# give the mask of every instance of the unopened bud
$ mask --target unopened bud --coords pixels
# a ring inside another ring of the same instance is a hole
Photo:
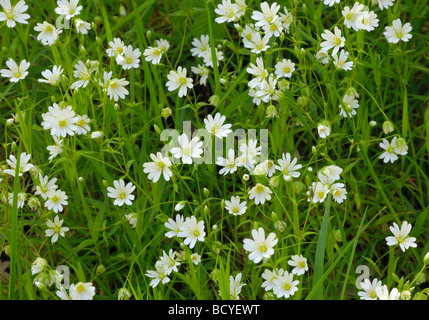
[[[385,134],[388,134],[394,131],[394,126],[392,122],[387,120],[387,121],[384,122],[382,126],[383,130]]]

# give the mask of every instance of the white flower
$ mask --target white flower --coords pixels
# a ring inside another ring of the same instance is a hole
[[[37,257],[35,261],[32,264],[31,269],[32,275],[35,275],[40,273],[45,270],[46,267],[47,269],[48,264],[45,258]]]
[[[37,37],[37,40],[42,41],[40,42],[44,45],[48,45],[50,46],[56,42],[58,38],[60,33],[62,33],[62,30],[58,29],[53,25],[45,21],[41,24],[42,23],[37,23],[37,24],[34,28],[34,30],[40,32]]]
[[[132,228],[136,228],[138,217],[137,213],[129,213],[131,214],[126,214],[125,217],[130,224]]]
[[[355,115],[356,115],[356,110],[359,106],[359,102],[354,96],[350,95],[345,95],[342,100],[344,107],[341,103],[339,106],[340,110],[340,116],[345,117],[343,118],[350,117],[350,118]]]
[[[274,282],[274,281],[284,274],[284,270],[282,269],[277,269],[277,268],[273,270],[265,269],[261,276],[265,280],[262,284],[261,287],[266,289],[264,290],[268,291],[274,289],[274,287],[278,284]]]
[[[368,279],[366,279],[360,283],[360,285],[363,290],[364,291],[359,291],[358,294],[359,295],[361,300],[377,300],[377,295],[375,289],[378,287],[382,286],[382,282],[376,278],[374,278],[372,282]]]
[[[122,79],[118,79],[114,78],[109,81],[109,84],[107,89],[107,93],[110,99],[116,101],[120,99],[124,99],[127,94],[128,96],[129,92],[124,86],[129,85],[129,81],[125,80],[124,78]]]
[[[67,201],[68,197],[64,191],[57,189],[52,189],[46,192],[47,199],[45,203],[45,207],[49,210],[53,210],[55,214],[56,213],[64,211],[63,210],[63,205],[68,205]]]
[[[274,36],[275,37],[280,37],[280,36],[283,32],[284,27],[283,26],[283,22],[278,15],[275,18],[271,23],[263,25],[262,28],[265,34],[266,35],[270,37]]]
[[[48,160],[50,161],[62,152],[63,152],[62,145],[63,147],[63,140],[62,140],[58,137],[54,135],[53,137],[54,139],[54,144],[46,147],[49,152],[50,156]]]
[[[134,49],[133,49],[131,45],[127,45],[123,49],[122,55],[118,55],[116,60],[119,65],[121,65],[124,70],[130,69],[133,68],[139,68],[140,59],[141,53],[139,49],[138,48]]]
[[[78,119],[76,123],[76,134],[80,135],[85,134],[86,134],[91,130],[89,125],[87,124],[91,121],[86,114],[82,116],[80,115],[77,116]]]
[[[273,280],[275,284],[273,291],[277,298],[283,298],[281,297],[289,298],[291,295],[292,297],[297,290],[298,292],[298,287],[299,281],[297,280],[293,280],[293,274],[289,273],[286,270],[283,275],[279,276],[277,279]]]
[[[31,16],[23,13],[29,8],[24,1],[20,1],[14,6],[12,6],[10,0],[0,0],[0,4],[5,12],[0,12],[0,21],[6,21],[7,27],[12,28],[16,27],[16,22],[24,24],[28,24],[28,20]]]
[[[91,24],[80,19],[76,19],[75,21],[75,25],[76,27],[77,33],[86,34],[88,34],[88,32],[91,28]]]
[[[318,173],[318,177],[320,182],[324,184],[330,185],[335,182],[335,181],[340,179],[340,175],[343,171],[344,170],[340,167],[335,165],[330,165],[321,169]]]
[[[145,57],[145,61],[151,62],[151,63],[155,65],[159,64],[162,57],[162,53],[160,49],[156,47],[149,46],[149,47],[144,50],[143,54]]]
[[[258,11],[254,10],[252,14],[251,18],[256,21],[255,26],[259,27],[263,27],[265,25],[269,25],[279,17],[277,14],[280,8],[280,5],[279,5],[275,2],[272,3],[270,8],[269,3],[265,1],[260,4],[261,10],[262,11]]]
[[[168,40],[162,39],[158,39],[160,40],[156,40],[156,44],[159,49],[160,49],[162,54],[166,53],[170,46],[170,44]]]
[[[26,153],[27,152],[23,152],[20,154],[20,158],[18,171],[18,175],[22,177],[23,173],[28,171],[34,167],[35,166],[27,162],[31,159],[31,155]],[[17,162],[17,159],[12,153],[6,161],[7,163],[10,167],[10,169],[6,169],[2,171],[6,174],[12,175],[15,178],[15,174]]]
[[[278,240],[275,234],[271,232],[265,239],[265,230],[260,226],[258,230],[254,229],[252,231],[252,239],[247,238],[243,240],[244,246],[243,245],[244,250],[250,252],[249,257],[250,260],[254,261],[254,263],[259,263],[263,259],[267,259],[271,257],[274,253],[273,247],[277,244]]]
[[[249,199],[255,199],[255,204],[264,204],[266,200],[270,200],[272,191],[266,186],[262,185],[261,183],[257,183],[249,192]]]
[[[291,77],[293,72],[295,69],[295,63],[294,63],[289,59],[283,59],[282,61],[278,62],[275,66],[275,74],[276,74],[278,78],[284,77],[289,78]]]
[[[316,53],[315,58],[319,60],[320,63],[325,64],[329,63],[330,59],[330,54],[329,56],[328,52],[323,49],[321,49]]]
[[[335,183],[331,185],[330,190],[331,193],[334,200],[335,201],[340,204],[346,199],[346,196],[347,192],[345,188],[343,183]]]
[[[261,57],[257,57],[256,60],[256,65],[252,63],[248,64],[251,66],[246,69],[246,70],[249,74],[253,75],[253,80],[249,81],[248,85],[250,88],[254,88],[258,85],[262,83],[262,82],[268,75],[268,71],[265,69],[263,60]]]
[[[344,47],[345,42],[345,38],[341,36],[341,30],[336,26],[335,25],[334,32],[333,34],[330,30],[325,29],[321,36],[325,41],[323,41],[320,45],[325,52],[333,48],[332,55],[334,55],[338,52],[340,48]]]
[[[186,68],[182,68],[180,65],[177,69],[177,71],[171,70],[167,77],[169,81],[166,83],[168,91],[174,91],[178,89],[180,89],[178,93],[179,97],[182,97],[187,95],[187,90],[193,88],[193,79],[191,78],[186,78],[187,72]]]
[[[73,76],[78,79],[77,81],[71,84],[71,89],[82,88],[80,87],[85,88],[88,84],[91,77],[91,75],[90,71],[87,67],[82,61],[79,61],[75,64],[74,69]]]
[[[274,162],[271,160],[268,159],[263,162],[258,164],[253,171],[253,174],[258,175],[264,175],[268,177],[272,177],[272,175],[276,172],[276,168]]]
[[[321,122],[323,123],[319,123],[317,127],[318,133],[318,134],[321,138],[325,138],[330,135],[331,131],[331,128],[329,124],[325,123]]]
[[[111,40],[109,43],[109,46],[106,52],[109,57],[117,57],[118,55],[122,55],[125,45],[123,41],[119,38],[114,38],[112,42]]]
[[[133,200],[135,199],[135,197],[132,193],[135,189],[136,187],[130,181],[126,186],[123,179],[113,181],[114,187],[109,187],[107,188],[108,194],[107,192],[108,197],[115,199],[114,201],[114,205],[121,206],[124,204],[129,205],[131,205]]]
[[[71,19],[71,18],[76,16],[79,15],[83,7],[78,5],[79,0],[58,0],[57,3],[57,7],[54,9],[57,14],[65,16],[66,21]]]
[[[213,68],[213,64],[212,51],[210,50],[208,50],[206,54],[203,56],[203,60],[204,64],[208,67]],[[219,49],[215,48],[216,64],[217,65],[219,65],[219,61],[221,61],[224,59],[223,52],[218,50]]]
[[[292,274],[295,274],[299,276],[304,274],[308,269],[307,259],[301,255],[292,255],[290,260],[288,262],[289,265],[294,267],[292,271]]]
[[[277,82],[278,80],[274,77],[270,75],[268,78],[268,82],[267,80],[263,80],[260,85],[259,88],[260,89],[256,92],[256,96],[260,98],[263,102],[268,103],[272,100],[277,100],[279,96],[278,97],[278,92],[276,89]]]
[[[278,19],[282,22],[282,26],[288,34],[290,26],[293,21],[293,16],[291,12],[290,13],[286,7],[284,7],[284,13],[279,13],[280,18]]]
[[[247,205],[246,201],[240,202],[240,197],[236,196],[232,196],[230,201],[226,200],[225,203],[225,207],[228,212],[233,215],[238,216],[236,215],[241,215],[245,213],[247,209]]]
[[[197,241],[205,242],[204,241],[205,234],[204,227],[204,220],[197,222],[195,216],[188,218],[187,217],[181,228],[181,232],[179,232],[178,236],[181,237],[185,238],[184,243],[189,246],[190,249],[193,249]]]
[[[207,131],[208,131],[214,135],[219,138],[222,138],[227,137],[227,135],[232,132],[231,128],[230,130],[231,124],[224,124],[226,117],[217,112],[214,117],[214,118],[209,114],[204,120],[205,127]]]
[[[247,0],[236,0],[235,3],[237,6],[237,12],[235,14],[237,18],[240,18],[245,15],[247,7],[247,4],[244,2]]]
[[[191,71],[195,74],[200,76],[200,77],[199,81],[200,85],[206,85],[209,73],[209,69],[206,67],[202,65],[198,65],[197,67],[193,66],[191,67]]]
[[[193,56],[204,58],[207,54],[208,51],[210,51],[209,36],[207,35],[201,35],[200,39],[196,38],[193,39],[192,43],[191,43],[193,47],[190,49],[191,53],[192,57]]]
[[[393,163],[398,159],[397,145],[397,139],[399,139],[395,136],[391,141],[389,144],[388,140],[384,139],[382,141],[379,145],[381,148],[385,150],[380,156],[379,159],[383,159],[383,162],[386,163],[390,162]]]
[[[259,54],[264,51],[266,51],[266,50],[271,47],[268,45],[270,39],[269,35],[264,35],[264,37],[263,38],[259,32],[254,32],[250,41],[244,42],[244,46],[249,49],[250,49],[252,53]]]
[[[300,172],[296,171],[302,168],[302,164],[295,164],[297,163],[297,159],[296,157],[292,159],[290,154],[288,153],[284,154],[283,152],[282,157],[283,158],[278,160],[279,165],[275,166],[277,170],[281,171],[283,174],[283,178],[287,181],[291,180],[293,178],[297,178],[300,176]]]
[[[26,198],[26,194],[24,193],[18,193],[17,196],[17,208],[23,208],[23,207],[25,203]],[[13,205],[13,193],[9,193],[9,201],[8,201],[11,206]]]
[[[375,293],[376,291],[377,297],[381,300],[399,300],[400,294],[397,288],[394,288],[389,292],[387,285],[383,285],[385,286],[379,286],[375,288]]]
[[[198,265],[201,261],[201,256],[197,253],[193,253],[190,258],[191,258],[191,261],[196,265]]]
[[[30,66],[30,62],[25,61],[27,60],[22,60],[18,66],[15,61],[11,58],[6,61],[6,64],[9,69],[1,69],[0,72],[1,76],[6,78],[10,78],[11,83],[12,82],[17,82],[20,80],[25,79],[25,78],[28,74],[27,70]]]
[[[329,186],[321,183],[322,182],[317,182],[314,187],[313,190],[313,195],[312,200],[314,203],[323,202],[330,191],[329,188]]]
[[[334,6],[332,5],[336,4],[340,3],[340,0],[323,0],[325,5]]]
[[[182,233],[182,228],[184,223],[184,219],[182,215],[177,214],[176,216],[176,220],[169,218],[167,222],[164,223],[164,225],[167,229],[171,230],[165,234],[166,237],[171,238],[175,236],[178,236],[181,231]]]
[[[60,81],[60,77],[64,70],[63,70],[61,66],[58,66],[54,65],[52,71],[48,69],[42,72],[42,76],[46,79],[38,79],[39,82],[43,83],[47,83],[53,86],[57,85],[59,82]]]
[[[65,237],[65,232],[69,231],[69,227],[63,227],[62,225],[64,220],[60,220],[58,215],[56,215],[53,221],[49,219],[47,219],[46,226],[47,224],[48,228],[45,232],[46,236],[48,237],[52,237],[50,242],[54,243],[57,241],[59,236],[64,237]]]
[[[219,15],[219,17],[215,18],[215,22],[220,23],[229,22],[233,22],[237,20],[237,18],[236,14],[237,14],[239,9],[237,5],[235,3],[233,4],[232,5],[231,0],[222,0],[222,3],[218,5],[216,9],[215,8],[215,13]]]
[[[234,149],[229,149],[227,158],[219,157],[217,158],[216,163],[218,166],[222,166],[223,168],[219,170],[219,174],[224,175],[228,174],[229,173],[234,173],[237,169],[237,167],[235,159],[235,153]]]
[[[348,58],[349,54],[346,50],[345,52],[344,49],[341,49],[339,56],[337,54],[333,54],[334,65],[341,69],[346,70],[344,71],[351,70],[354,64],[352,61],[350,61],[346,62]]]
[[[148,178],[156,183],[159,179],[162,174],[166,181],[169,181],[171,176],[172,176],[172,172],[170,168],[172,164],[169,157],[164,157],[161,152],[157,152],[156,155],[152,153],[150,156],[153,161],[142,164],[144,168],[143,172],[148,173]]]
[[[200,158],[203,152],[202,147],[203,143],[199,137],[194,137],[190,142],[187,135],[184,133],[178,137],[179,147],[175,147],[171,148],[170,152],[172,153],[175,158],[181,159],[184,164],[193,164],[193,158]]]
[[[172,271],[177,272],[178,272],[178,266],[180,266],[180,263],[176,257],[176,252],[171,249],[170,249],[168,255],[164,250],[162,257],[161,257],[158,265],[164,267],[167,273],[171,273]]]
[[[401,226],[401,228],[395,223],[392,224],[394,225],[389,227],[390,231],[392,232],[394,236],[390,236],[386,237],[387,245],[390,246],[394,246],[399,244],[400,248],[404,252],[410,247],[417,247],[417,244],[415,243],[416,239],[415,237],[410,237],[409,234],[411,230],[412,226],[412,225],[404,221]]]
[[[36,185],[36,190],[35,194],[37,195],[41,195],[41,196],[45,201],[47,198],[47,193],[52,190],[55,190],[59,187],[54,183],[57,181],[57,177],[50,180],[48,176],[44,176],[44,178],[39,172],[39,185]]]
[[[95,295],[95,288],[91,282],[86,283],[80,282],[76,284],[71,284],[69,290],[69,294],[72,300],[93,300],[93,296]]]
[[[379,19],[377,19],[377,15],[372,11],[363,11],[358,17],[356,23],[357,28],[360,29],[368,31],[373,31],[378,25]]]
[[[242,283],[241,284],[242,274],[243,273],[238,273],[235,278],[231,275],[230,276],[230,300],[238,300],[241,292],[242,287],[246,285]]]
[[[50,130],[51,136],[65,137],[69,135],[73,136],[76,130],[76,126],[75,124],[78,120],[78,118],[73,110],[71,106],[67,106],[67,107],[63,109],[58,105],[54,102],[53,106],[50,106],[47,113],[42,114],[43,121],[41,124],[45,130]]]
[[[148,277],[153,278],[150,283],[149,285],[154,288],[160,283],[165,284],[169,282],[170,278],[168,277],[168,273],[165,267],[164,267],[160,265],[155,265],[155,271],[153,270],[148,270],[145,275]]]
[[[364,5],[359,3],[360,2],[355,2],[352,8],[351,9],[347,6],[346,5],[342,11],[342,13],[345,19],[344,18],[344,23],[348,28],[352,28],[356,31],[360,30],[359,29],[357,23],[358,18],[362,13],[362,11],[364,7]]]
[[[241,28],[240,36],[242,37],[243,44],[247,49],[250,44],[250,42],[254,33],[258,31],[258,27],[257,29],[253,24],[247,24],[243,27],[239,27]]]
[[[397,43],[400,41],[408,42],[412,37],[410,33],[412,29],[411,25],[409,22],[405,23],[402,27],[402,23],[400,19],[397,19],[392,22],[392,26],[386,26],[385,30],[384,35],[389,43]]]
[[[386,9],[390,6],[393,6],[393,4],[395,0],[372,0],[373,3],[378,3],[380,10]]]

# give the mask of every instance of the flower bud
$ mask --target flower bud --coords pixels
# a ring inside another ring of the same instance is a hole
[[[162,109],[161,112],[161,116],[165,118],[169,118],[167,117],[171,116],[172,112],[171,108],[167,107],[166,107]]]
[[[387,120],[387,121],[384,122],[382,126],[383,130],[385,134],[388,134],[394,131],[394,126],[392,122]]]
[[[274,226],[275,230],[279,232],[279,233],[283,233],[285,230],[287,226],[286,222],[281,220],[279,220],[274,222]]]
[[[207,188],[203,188],[203,192],[206,198],[207,197],[208,197],[210,193],[208,189]]]
[[[175,211],[179,211],[183,209],[186,203],[186,201],[180,201],[180,202],[176,204],[175,209]]]
[[[95,131],[91,133],[91,138],[93,139],[97,139],[103,136],[103,132],[101,131]]]
[[[266,117],[272,118],[277,116],[277,108],[275,106],[271,105],[267,107],[266,112]]]
[[[11,253],[11,249],[10,245],[6,245],[4,248],[4,253],[8,256],[10,257]]]
[[[97,266],[96,270],[96,274],[98,275],[103,273],[106,272],[106,269],[104,265],[102,264],[101,264]]]
[[[370,121],[369,124],[369,126],[373,127],[377,125],[377,122],[375,121]]]
[[[209,99],[209,103],[212,105],[216,107],[216,105],[217,107],[220,101],[220,97],[217,95],[212,95]]]
[[[302,107],[304,107],[310,102],[310,98],[306,96],[301,96],[297,98],[297,104]]]
[[[428,266],[429,264],[429,251],[425,254],[424,259],[425,260],[423,260],[425,265]]]
[[[156,133],[160,135],[161,133],[161,131],[158,125],[154,124],[153,126]]]

